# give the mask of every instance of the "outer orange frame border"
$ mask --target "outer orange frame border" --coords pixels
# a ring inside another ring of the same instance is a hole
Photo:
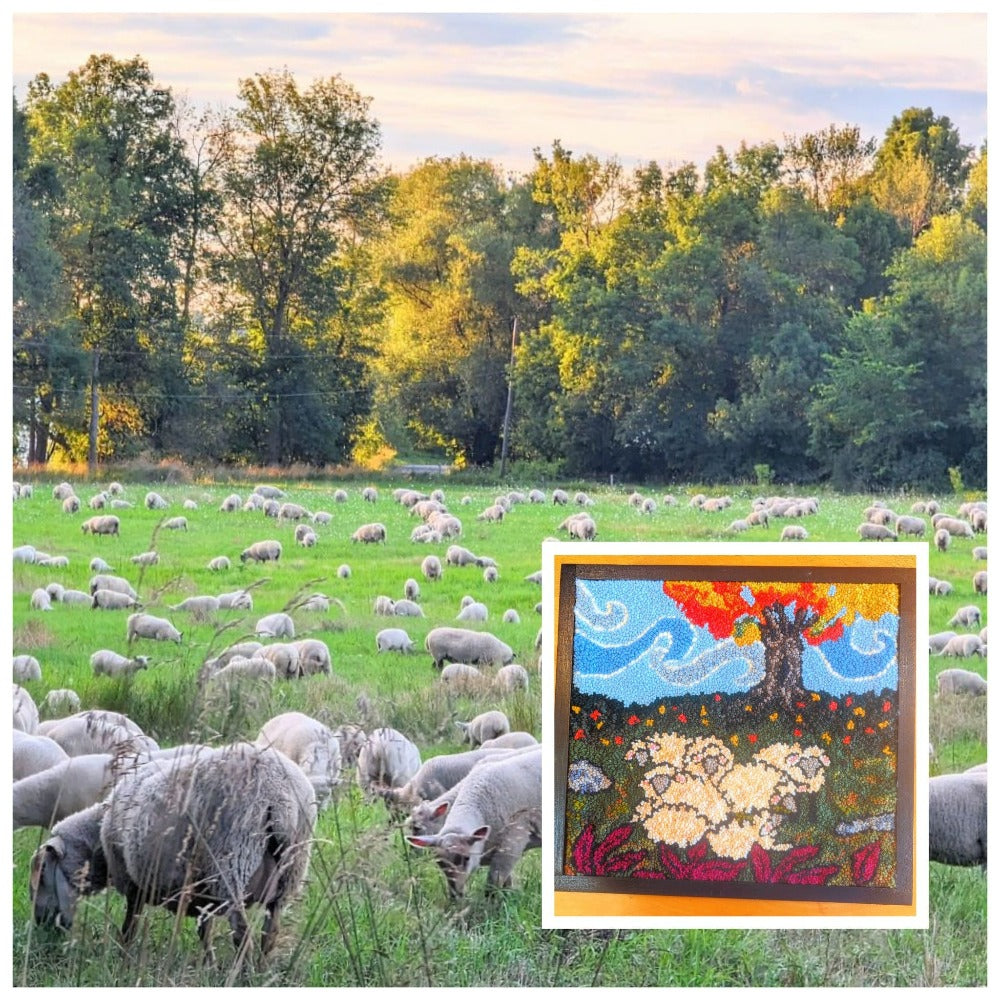
[[[544,757],[543,766],[542,926],[547,928],[812,927],[873,927],[928,928],[927,755],[918,751],[927,743],[928,723],[927,583],[928,559],[927,544],[775,543],[576,543],[544,542],[542,549],[543,589],[542,697]],[[556,806],[556,781],[565,781],[565,761],[555,763],[556,733],[568,723],[558,713],[561,696],[563,714],[567,714],[572,659],[559,649],[560,582],[564,567],[602,565],[687,567],[788,568],[891,569],[913,575],[913,626],[900,622],[913,638],[913,682],[910,696],[915,728],[912,785],[913,857],[911,903],[898,905],[849,902],[741,899],[726,897],[663,895],[645,893],[568,891],[556,889],[556,845],[558,840]]]

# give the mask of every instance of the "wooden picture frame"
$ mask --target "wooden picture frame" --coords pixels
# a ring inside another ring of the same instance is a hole
[[[551,756],[544,780],[549,843],[543,846],[545,926],[642,925],[650,919],[694,924],[761,926],[760,920],[838,925],[926,926],[927,560],[926,545],[789,544],[661,545],[545,543],[543,550],[544,587],[545,742]]]

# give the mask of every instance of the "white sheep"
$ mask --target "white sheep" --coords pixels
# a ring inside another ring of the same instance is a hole
[[[349,565],[345,563],[338,566],[337,573],[338,578],[345,579],[349,579],[351,576],[351,569]]]
[[[299,661],[299,675],[304,677],[319,674],[331,675],[332,669],[332,658],[330,650],[326,642],[316,638],[304,638],[293,641],[291,645],[298,651]]]
[[[418,617],[425,617],[423,610],[415,601],[404,599],[397,600],[394,604],[393,613],[395,616]]]
[[[936,529],[934,537],[934,543],[937,550],[941,552],[945,552],[949,549],[951,540],[951,534],[944,527]]]
[[[378,499],[378,491],[373,487],[365,487],[362,491],[362,499],[366,502],[376,503]]]
[[[421,571],[424,577],[429,581],[442,579],[443,571],[441,561],[439,557],[435,555],[430,555],[425,557],[421,564]]]
[[[375,642],[377,653],[392,651],[407,653],[413,652],[416,647],[415,642],[410,638],[405,630],[400,628],[385,628],[376,633]]]
[[[330,611],[331,602],[328,596],[320,592],[316,592],[311,594],[298,605],[298,610],[309,612],[317,612],[324,613]]]
[[[516,609],[510,608],[504,611],[502,618],[502,622],[510,624],[518,624],[520,621],[520,617]]]
[[[926,528],[926,523],[924,519],[912,516],[903,515],[896,518],[895,529],[897,535],[911,535],[916,537],[920,537],[924,535]]]
[[[438,679],[440,684],[453,691],[468,694],[485,690],[488,684],[487,678],[479,669],[472,665],[461,663],[449,663],[442,669]]]
[[[47,737],[23,732],[15,729],[12,733],[13,778],[15,782],[48,769],[70,758],[59,744]]]
[[[99,574],[105,574],[110,572],[111,568],[107,562],[102,557],[95,557],[90,561],[89,568],[92,573]]]
[[[295,635],[295,627],[292,619],[286,612],[278,612],[264,616],[257,621],[254,631],[257,635],[268,637],[293,639]]]
[[[885,525],[880,523],[868,522],[863,522],[857,528],[859,536],[862,540],[897,540],[899,536]],[[787,529],[787,527],[782,533],[783,538]]]
[[[463,742],[468,742],[474,747],[479,745],[485,741],[510,732],[510,726],[508,718],[501,710],[491,710],[475,716],[470,722],[456,721],[456,725],[463,731]]]
[[[74,713],[79,712],[81,708],[81,701],[79,695],[74,690],[66,688],[57,688],[48,691],[39,708],[41,713],[50,716],[63,716]]]
[[[286,679],[294,679],[299,677],[301,673],[300,668],[298,647],[291,643],[272,643],[262,647],[259,651],[259,655],[273,663],[276,669],[277,676]]]
[[[78,497],[74,495],[69,495],[62,500],[61,506],[64,513],[71,514],[77,513],[80,509],[81,505]]]
[[[495,690],[501,693],[513,693],[519,690],[527,691],[529,687],[529,676],[524,667],[519,664],[508,664],[501,667],[494,676],[493,683]]]
[[[76,589],[69,588],[62,591],[59,599],[62,604],[84,604],[92,606],[92,595]]]
[[[13,657],[13,679],[16,682],[39,681],[42,679],[41,667],[37,658],[29,654],[22,654],[17,656]]]
[[[457,785],[481,762],[491,759],[500,759],[501,755],[480,748],[458,753],[443,753],[425,760],[416,773],[403,785],[395,788],[375,786],[371,789],[394,807],[411,810],[420,803],[433,800]]]
[[[148,669],[149,659],[145,656],[128,657],[107,649],[99,649],[90,656],[90,664],[92,671],[95,676],[103,675],[117,677],[131,675],[143,669]]]
[[[474,664],[485,664],[494,663],[502,665],[511,662],[513,658],[513,649],[491,633],[451,627],[438,627],[429,631],[425,639],[425,648],[432,656],[435,668],[440,670],[446,662],[458,662]]]
[[[118,517],[114,515],[100,515],[88,519],[80,526],[84,534],[90,533],[96,535],[108,535],[119,536],[120,532],[120,521]]]
[[[311,517],[311,512],[301,505],[293,502],[285,502],[280,505],[277,516],[279,520],[301,520]]]
[[[457,786],[453,800],[440,806],[436,811],[445,815],[445,823],[436,834],[408,835],[406,839],[411,846],[432,849],[438,855],[451,898],[462,897],[470,874],[483,864],[489,864],[487,883],[490,891],[511,885],[513,869],[525,850],[541,847],[541,751],[528,751],[478,763]]]
[[[147,509],[154,510],[165,509],[169,507],[169,502],[163,497],[155,491],[149,491],[144,498],[144,504]]]
[[[329,512],[320,510],[322,511],[317,511],[313,514],[311,519],[314,524],[324,526],[330,524],[332,520],[332,514]]]
[[[955,638],[956,632],[949,630],[931,634],[929,637],[929,652],[933,654],[940,654],[950,639]]]
[[[40,611],[52,611],[51,598],[48,592],[45,588],[36,588],[33,592],[30,598],[30,609]]]
[[[523,731],[511,731],[487,740],[480,745],[480,749],[523,749],[538,746],[538,740],[530,733]]]
[[[254,487],[253,493],[266,499],[280,499],[285,496],[285,492],[279,488],[268,484],[260,484]]]
[[[414,743],[397,730],[389,727],[382,727],[368,734],[358,754],[357,779],[359,786],[366,795],[374,794],[375,787],[395,788],[406,784],[422,765],[419,750]]]
[[[13,689],[12,707],[13,711],[13,729],[27,733],[36,733],[39,723],[39,715],[37,706],[27,690],[15,683]]]
[[[231,610],[235,609],[248,610],[253,610],[253,598],[251,593],[246,590],[236,590],[238,591],[226,592],[217,595],[218,607],[221,610]]]
[[[330,729],[320,721],[301,712],[291,711],[275,716],[263,725],[255,741],[258,747],[272,747],[282,753],[299,766],[313,786],[318,806],[322,808],[333,797],[340,782],[341,762],[340,744]]]
[[[279,561],[282,553],[281,543],[276,540],[270,539],[255,542],[243,551],[240,556],[241,563],[245,563],[249,560],[256,562]]]
[[[34,563],[36,560],[36,550],[34,546],[28,545],[16,546],[12,551],[12,559],[14,563]]]
[[[219,507],[219,511],[228,513],[240,510],[243,502],[240,496],[236,492],[226,496],[221,503]]]
[[[113,610],[120,610],[132,608],[140,608],[141,604],[135,597],[116,591],[101,588],[94,592],[90,599],[92,609]]]
[[[351,541],[357,543],[371,544],[380,542],[384,545],[386,542],[386,530],[384,525],[378,522],[361,525],[351,536]]]
[[[149,567],[159,564],[159,554],[155,551],[146,551],[129,557],[131,562],[142,567]]]
[[[939,672],[937,679],[937,696],[960,695],[986,696],[987,692],[987,681],[977,673],[959,668],[953,668]]]
[[[302,547],[315,547],[318,541],[318,537],[314,531],[307,525],[297,525],[295,532],[295,540],[298,545]]]
[[[40,723],[36,731],[56,741],[72,757],[97,753],[115,753],[125,748],[134,752],[151,752],[159,749],[157,742],[142,731],[138,724],[122,713],[97,709],[91,709],[72,715]]]
[[[198,595],[186,598],[176,605],[169,606],[170,610],[187,613],[198,619],[204,620],[217,613],[221,606],[219,598],[213,595]]]
[[[969,866],[978,865],[985,871],[987,863],[987,775],[985,771],[972,770],[966,772],[930,777],[928,783],[928,839],[930,860],[949,865]]]
[[[39,771],[15,781],[12,792],[14,829],[35,826],[49,828],[65,818],[102,800],[112,784],[114,756],[109,752],[65,756],[45,770]]]
[[[100,891],[109,883],[129,900],[121,935],[126,944],[132,939],[143,904],[161,905],[196,918],[203,943],[208,947],[211,916],[228,915],[237,954],[241,954],[248,932],[245,907],[258,902],[265,908],[261,949],[266,955],[276,942],[282,906],[298,891],[308,867],[317,808],[312,787],[300,769],[279,752],[246,744],[182,756],[168,763],[153,760],[119,777],[108,800],[59,822],[32,860],[31,878],[35,923],[71,929],[78,895]]]
[[[163,522],[162,527],[168,530],[188,530],[188,522],[186,517],[182,516],[175,516]]]
[[[987,591],[987,570],[980,570],[974,574],[972,578],[974,593],[986,595]]]
[[[940,655],[947,657],[953,657],[966,658],[978,655],[982,657],[986,655],[986,648],[980,637],[973,633],[963,633],[956,635],[949,639],[940,651]]]
[[[482,602],[471,601],[463,606],[456,618],[462,621],[469,621],[484,622],[488,620],[488,607]]]
[[[957,625],[965,627],[977,627],[981,625],[981,609],[976,605],[966,605],[959,608],[954,615],[949,621],[948,625]]]
[[[138,638],[143,638],[158,641],[171,641],[179,644],[182,640],[182,633],[167,619],[144,613],[136,613],[129,616],[127,620],[127,641],[131,642]]]
[[[414,601],[418,601],[420,597],[420,587],[418,582],[413,578],[408,578],[404,583],[403,589],[404,597],[409,600]]]
[[[779,541],[796,540],[804,540],[808,538],[808,533],[805,528],[800,525],[786,525],[782,530]]]
[[[487,566],[483,571],[483,578],[485,583],[491,584],[497,582],[500,575],[496,566]]]

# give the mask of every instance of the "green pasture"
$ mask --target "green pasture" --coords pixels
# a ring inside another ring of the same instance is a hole
[[[218,505],[231,491],[245,498],[253,483],[125,484],[131,509],[113,511],[122,520],[119,538],[83,534],[89,499],[103,484],[76,483],[83,509],[68,516],[51,496],[52,484],[36,482],[33,497],[13,502],[13,542],[70,559],[66,569],[14,563],[12,575],[12,654],[30,653],[40,660],[44,679],[24,685],[39,704],[50,688],[73,688],[87,707],[123,710],[162,744],[254,738],[263,722],[280,711],[301,710],[327,722],[396,727],[416,742],[425,756],[461,750],[457,723],[491,707],[505,710],[513,727],[542,736],[541,689],[535,645],[542,588],[524,578],[541,567],[540,545],[576,507],[517,504],[501,523],[478,522],[475,515],[512,487],[528,492],[534,482],[493,486],[446,477],[431,481],[374,481],[380,497],[373,505],[360,497],[366,482],[276,482],[308,510],[332,514],[312,549],[295,545],[293,523],[280,523],[257,512],[221,513]],[[986,983],[986,881],[981,872],[931,865],[929,930],[574,931],[541,929],[540,851],[528,852],[515,870],[513,889],[492,900],[484,894],[485,875],[474,876],[463,903],[448,902],[443,877],[431,857],[411,850],[381,803],[366,803],[351,783],[320,816],[306,894],[286,910],[279,946],[266,964],[235,969],[224,920],[216,930],[217,966],[201,965],[194,925],[155,907],[146,910],[144,930],[125,954],[117,942],[124,901],[110,891],[83,901],[72,934],[62,937],[32,927],[27,879],[30,856],[47,833],[33,827],[13,836],[13,983],[28,986],[647,986],[966,986]],[[290,608],[298,635],[322,638],[332,651],[333,674],[246,688],[234,697],[198,688],[197,673],[207,655],[253,633],[258,617]],[[652,515],[641,515],[625,501],[630,488],[587,486],[600,541],[777,541],[784,521],[734,536],[727,525],[747,513],[758,488],[737,485],[725,490],[735,501],[729,510],[707,515],[687,505],[695,489],[674,489],[677,506],[662,505],[663,490],[645,490],[660,504]],[[529,693],[498,697],[490,688],[459,696],[442,689],[423,643],[430,628],[454,621],[466,593],[489,606],[488,629],[511,645],[532,678]],[[127,653],[126,613],[55,603],[48,613],[29,609],[32,590],[54,582],[86,592],[95,555],[133,582],[147,611],[170,618],[184,634],[180,645],[138,640],[130,652],[150,656],[150,668],[124,680],[92,676],[88,657],[100,647]],[[443,580],[425,581],[419,566],[428,553],[443,557],[449,541],[427,546],[409,541],[418,519],[391,498],[396,486],[443,490],[447,506],[465,526],[459,544],[497,561],[500,579],[489,585],[477,567],[445,567]],[[937,754],[931,773],[963,769],[986,759],[986,699],[956,699],[940,704],[930,697],[930,736]],[[987,602],[973,591],[973,545],[986,545],[985,535],[929,553],[930,573],[955,585],[951,596],[930,596],[929,632],[942,631],[959,605]],[[857,527],[874,496],[821,494],[819,514],[802,520],[812,541],[857,541]],[[252,586],[253,611],[226,611],[205,622],[169,608],[187,596],[231,591]],[[371,612],[376,595],[401,598],[407,577],[418,580],[424,618],[381,618]],[[418,647],[414,654],[375,654],[375,633],[386,626],[404,627]],[[253,540],[281,540],[284,554],[278,563],[241,565],[238,554]],[[381,521],[387,528],[386,545],[352,544],[351,532],[368,521]],[[329,613],[296,611],[295,605],[316,590],[332,599]],[[142,497],[154,488],[172,503],[167,511],[146,511]],[[155,548],[160,564],[141,570],[129,557]],[[933,696],[936,672],[955,662],[932,656],[926,685]],[[900,514],[923,497],[881,496]],[[217,554],[230,557],[232,569],[211,573],[206,565]],[[165,530],[161,521],[183,514],[187,531]],[[965,497],[942,496],[942,508],[953,511]],[[518,610],[519,624],[501,621],[507,608]],[[352,567],[349,579],[337,577],[342,562]],[[336,488],[347,489],[347,502],[334,501]],[[986,673],[985,660],[964,665]]]

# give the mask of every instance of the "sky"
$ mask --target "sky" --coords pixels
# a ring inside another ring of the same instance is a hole
[[[582,7],[570,13],[482,12],[468,5],[440,5],[434,14],[400,2],[390,11],[362,14],[299,3],[286,15],[266,6],[203,4],[196,8],[175,0],[169,15],[128,12],[127,6],[61,3],[61,13],[42,1],[11,15],[14,96],[22,101],[28,81],[43,71],[57,84],[95,53],[144,58],[157,82],[196,106],[236,107],[238,80],[263,72],[288,68],[303,90],[315,79],[338,74],[371,100],[370,113],[382,125],[382,160],[386,168],[403,171],[430,156],[487,158],[514,174],[531,170],[534,148],[549,152],[555,139],[575,154],[618,159],[627,169],[654,160],[667,170],[689,162],[701,170],[719,146],[731,154],[743,143],[777,142],[837,125],[856,125],[864,138],[882,138],[893,117],[908,107],[929,107],[952,120],[963,142],[978,148],[987,136],[987,19],[985,13],[855,12],[836,14],[801,13],[804,6],[734,14],[707,2],[697,6],[703,13],[609,13]]]

